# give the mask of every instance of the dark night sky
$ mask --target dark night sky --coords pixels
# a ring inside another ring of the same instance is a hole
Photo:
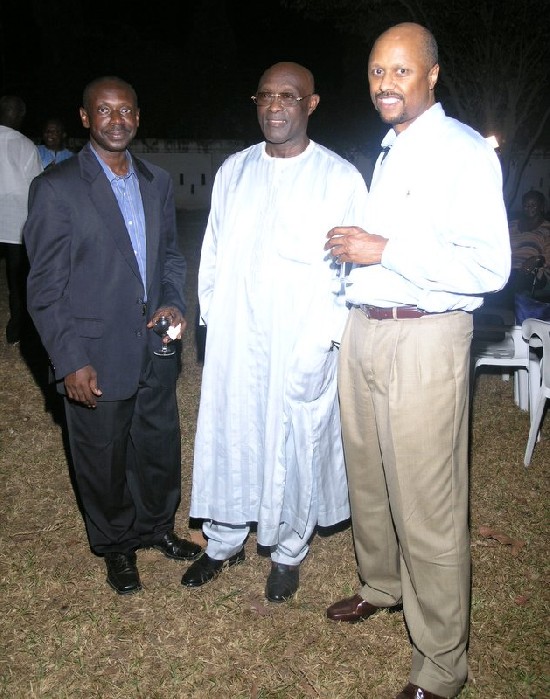
[[[341,151],[348,140],[365,141],[367,130],[381,131],[369,101],[364,67],[368,49],[359,46],[353,68],[349,69],[350,38],[338,35],[328,23],[314,23],[283,7],[275,0],[205,0],[157,3],[141,0],[123,3],[87,2],[80,0],[1,0],[0,21],[2,62],[0,66],[1,92],[20,94],[27,103],[28,115],[22,129],[31,137],[38,137],[45,118],[60,115],[66,123],[69,136],[85,137],[78,118],[82,88],[91,79],[103,74],[116,74],[132,82],[138,93],[142,114],[139,136],[182,138],[239,138],[252,143],[261,138],[249,97],[254,91],[259,77],[265,68],[278,60],[295,60],[312,69],[322,101],[310,124],[310,136]]]
[[[372,34],[363,44],[357,37],[339,34],[330,22],[316,23],[283,6],[281,0],[163,0],[128,0],[124,3],[81,0],[0,0],[0,94],[19,94],[27,104],[27,116],[22,130],[34,139],[39,139],[43,122],[50,116],[62,117],[70,137],[85,138],[78,114],[83,86],[100,75],[116,74],[134,84],[140,100],[141,122],[138,138],[237,139],[248,144],[262,139],[250,98],[263,71],[278,60],[295,60],[313,71],[322,102],[310,121],[309,136],[343,154],[352,146],[375,151],[385,128],[374,111],[368,93],[366,66],[373,38],[389,24],[408,19],[401,3],[387,0],[382,11],[373,10],[362,28]],[[437,39],[463,53],[465,42],[453,34],[452,24]],[[438,83],[437,94],[450,116],[455,114],[443,79]],[[467,31],[478,32],[476,41],[487,41],[474,12]],[[444,0],[425,0],[434,15],[449,4]],[[520,7],[528,0],[486,0],[488,8],[492,2],[505,3],[507,8]],[[479,83],[484,73],[468,70],[464,73]],[[475,118],[483,118],[482,104],[469,122],[476,128]],[[462,0],[474,11],[482,2]],[[542,27],[550,13],[541,6]],[[544,136],[545,143],[550,137],[550,121]],[[504,18],[500,30],[507,30]],[[542,4],[550,8],[549,0]]]

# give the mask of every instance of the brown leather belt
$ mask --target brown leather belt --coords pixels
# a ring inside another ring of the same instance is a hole
[[[384,307],[380,307],[363,304],[355,306],[360,310],[370,319],[382,320],[391,319],[407,319],[420,318],[429,315],[434,315],[434,313],[429,312],[419,309],[415,306],[405,305],[406,306]]]

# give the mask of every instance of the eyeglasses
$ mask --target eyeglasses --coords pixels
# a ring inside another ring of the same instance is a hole
[[[258,93],[255,95],[251,96],[252,101],[258,106],[269,106],[276,100],[285,108],[290,108],[296,106],[297,103],[310,96],[311,94],[303,96],[297,96],[289,92],[273,93],[263,91]]]

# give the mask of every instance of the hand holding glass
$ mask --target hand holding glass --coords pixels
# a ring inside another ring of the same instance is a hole
[[[167,336],[169,327],[171,326],[171,321],[169,317],[165,316],[160,316],[156,322],[153,327],[154,332],[163,338]],[[171,356],[175,354],[175,349],[167,344],[163,344],[161,350],[154,350],[155,355],[164,357]]]

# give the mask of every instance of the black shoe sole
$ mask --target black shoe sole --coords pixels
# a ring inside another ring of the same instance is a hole
[[[284,597],[271,597],[266,594],[266,598],[269,602],[276,603],[281,603],[286,602],[294,597],[297,591],[296,589],[295,591]]]
[[[107,582],[110,587],[118,594],[123,596],[133,594],[138,592],[143,589],[141,584],[139,584],[135,587],[128,589],[121,589],[116,586],[108,577]]]

